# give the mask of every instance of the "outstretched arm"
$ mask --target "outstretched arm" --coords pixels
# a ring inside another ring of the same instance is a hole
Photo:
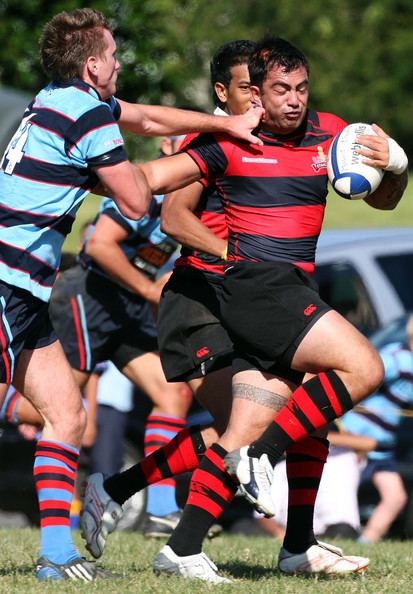
[[[144,174],[153,195],[154,194],[166,194],[195,182],[201,178],[201,172],[198,166],[192,158],[186,153],[180,153],[141,164],[135,166]],[[217,118],[220,119],[228,119],[226,118]]]
[[[172,193],[165,197],[162,205],[161,224],[162,230],[177,241],[182,244],[218,257],[222,257],[227,247],[227,242],[217,237],[194,213],[197,207],[204,188],[200,183],[197,182]]]
[[[118,165],[96,168],[101,182],[92,189],[95,194],[112,197],[126,218],[137,219],[145,213],[148,207],[150,197],[155,194],[166,194],[195,182],[201,178],[200,169],[193,159],[186,153],[180,153],[139,164],[132,165],[128,162],[124,162]],[[141,182],[141,194],[137,196],[133,193],[128,191],[129,186],[133,188],[129,183],[130,172],[128,166]],[[118,178],[110,174],[115,172],[115,168],[121,169],[120,165],[125,166],[121,171],[125,176],[125,185],[117,184]],[[141,205],[145,203],[145,208],[140,211]]]
[[[381,183],[376,191],[363,200],[374,208],[382,210],[392,210],[396,207],[400,200],[408,183],[407,158],[402,148],[377,125],[373,124],[372,126],[377,135],[361,135],[359,139],[362,145],[358,152],[367,158],[363,161],[367,164],[384,169],[385,173]]]
[[[186,110],[163,106],[155,106],[129,103],[118,99],[121,109],[119,124],[122,129],[131,131],[137,134],[148,136],[179,135],[194,132],[224,132],[253,144],[262,144],[261,140],[252,134],[253,129],[257,128],[263,114],[263,109],[257,105],[252,106],[245,115],[228,116],[224,118],[217,116]]]

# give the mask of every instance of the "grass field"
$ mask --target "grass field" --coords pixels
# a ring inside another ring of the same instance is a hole
[[[206,544],[205,551],[219,566],[223,573],[234,580],[234,584],[211,587],[202,582],[154,576],[151,567],[152,561],[161,546],[159,542],[145,540],[140,534],[123,532],[112,535],[102,565],[118,573],[126,573],[126,577],[115,581],[102,581],[86,584],[77,582],[37,583],[34,577],[34,568],[39,540],[38,530],[20,529],[8,530],[2,529],[0,533],[1,542],[0,555],[0,594],[14,594],[98,592],[102,594],[195,594],[217,590],[223,593],[236,592],[240,594],[406,594],[413,592],[412,542],[384,542],[379,544],[363,546],[347,541],[335,541],[349,552],[369,556],[371,560],[370,568],[362,575],[328,578],[303,578],[280,575],[274,568],[280,545],[278,541],[263,537],[223,536]],[[76,532],[76,541],[81,546],[81,540]]]
[[[324,228],[348,228],[355,227],[359,228],[372,227],[390,227],[413,226],[413,186],[411,178],[405,194],[396,209],[392,211],[381,211],[371,208],[363,201],[349,201],[340,197],[332,190],[328,197]],[[84,222],[93,218],[98,208],[101,199],[91,194],[85,201],[79,210],[72,232],[68,237],[65,244],[65,250],[73,252],[78,250],[79,232]]]

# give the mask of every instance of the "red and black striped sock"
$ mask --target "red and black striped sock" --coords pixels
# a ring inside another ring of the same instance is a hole
[[[202,543],[208,531],[227,505],[233,498],[237,489],[238,485],[228,474],[224,468],[223,459],[228,452],[218,444],[214,444],[206,451],[203,459],[193,474],[188,497],[181,519],[168,542],[175,553],[180,556],[185,556],[200,553],[202,549]]]
[[[122,504],[135,493],[150,485],[167,478],[189,471],[193,471],[198,465],[205,452],[205,445],[198,425],[182,430],[166,445],[158,449],[135,465],[123,472],[114,475],[104,480],[104,488],[115,501]]]
[[[304,383],[295,390],[286,405],[282,408],[266,431],[259,438],[250,445],[248,452],[252,457],[260,457],[263,453],[267,454],[273,466],[290,446],[342,415],[353,407],[353,403],[345,385],[339,377],[333,370],[321,373]]]
[[[289,448],[286,453],[286,466],[289,491],[288,496],[288,514],[286,530],[283,546],[291,553],[301,553],[317,542],[314,533],[313,527],[315,503],[322,474],[329,450],[329,441],[325,439],[309,436]]]
[[[157,450],[163,447],[171,441],[176,436],[178,432],[184,429],[186,423],[185,419],[166,415],[154,414],[150,414],[147,419],[145,428],[144,443],[144,454],[145,458],[149,456]],[[158,485],[165,485],[175,488],[175,480],[172,476],[155,483]]]

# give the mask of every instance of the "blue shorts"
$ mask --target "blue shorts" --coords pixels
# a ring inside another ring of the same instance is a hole
[[[399,473],[399,468],[397,462],[394,458],[390,458],[386,459],[368,459],[367,465],[365,467],[362,471],[360,479],[360,482],[370,482],[374,474],[381,471]]]
[[[53,289],[49,310],[52,323],[72,368],[89,373],[93,371],[97,363],[110,359],[121,370],[133,359],[147,352],[158,351],[156,326],[148,302],[97,273],[85,270],[78,265],[64,272],[57,280]]]
[[[15,368],[20,354],[23,349],[30,350],[46,346],[56,341],[57,337],[50,322],[47,303],[38,299],[26,290],[0,282],[0,311],[1,315],[0,330],[0,347],[1,351],[0,370],[0,383],[10,384],[13,379]]]

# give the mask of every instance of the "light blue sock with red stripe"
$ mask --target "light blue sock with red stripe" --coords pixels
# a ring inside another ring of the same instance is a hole
[[[41,439],[38,443],[35,454],[34,473],[34,479],[39,501],[41,538],[40,557],[45,556],[51,561],[59,565],[80,557],[72,540],[70,524],[70,510],[74,492],[76,472],[78,463],[79,451],[72,446],[54,441]]]
[[[0,420],[8,423],[18,425],[19,421],[17,417],[17,406],[20,399],[21,395],[14,387],[10,385],[9,387],[2,405],[0,409]]]
[[[149,414],[145,427],[144,446],[145,457],[161,447],[166,445],[180,430],[184,428],[186,423],[184,419],[172,415],[160,414]],[[159,516],[165,516],[179,510],[176,500],[175,492],[176,484],[174,478],[168,478],[147,487],[147,503],[146,510],[148,514]]]

